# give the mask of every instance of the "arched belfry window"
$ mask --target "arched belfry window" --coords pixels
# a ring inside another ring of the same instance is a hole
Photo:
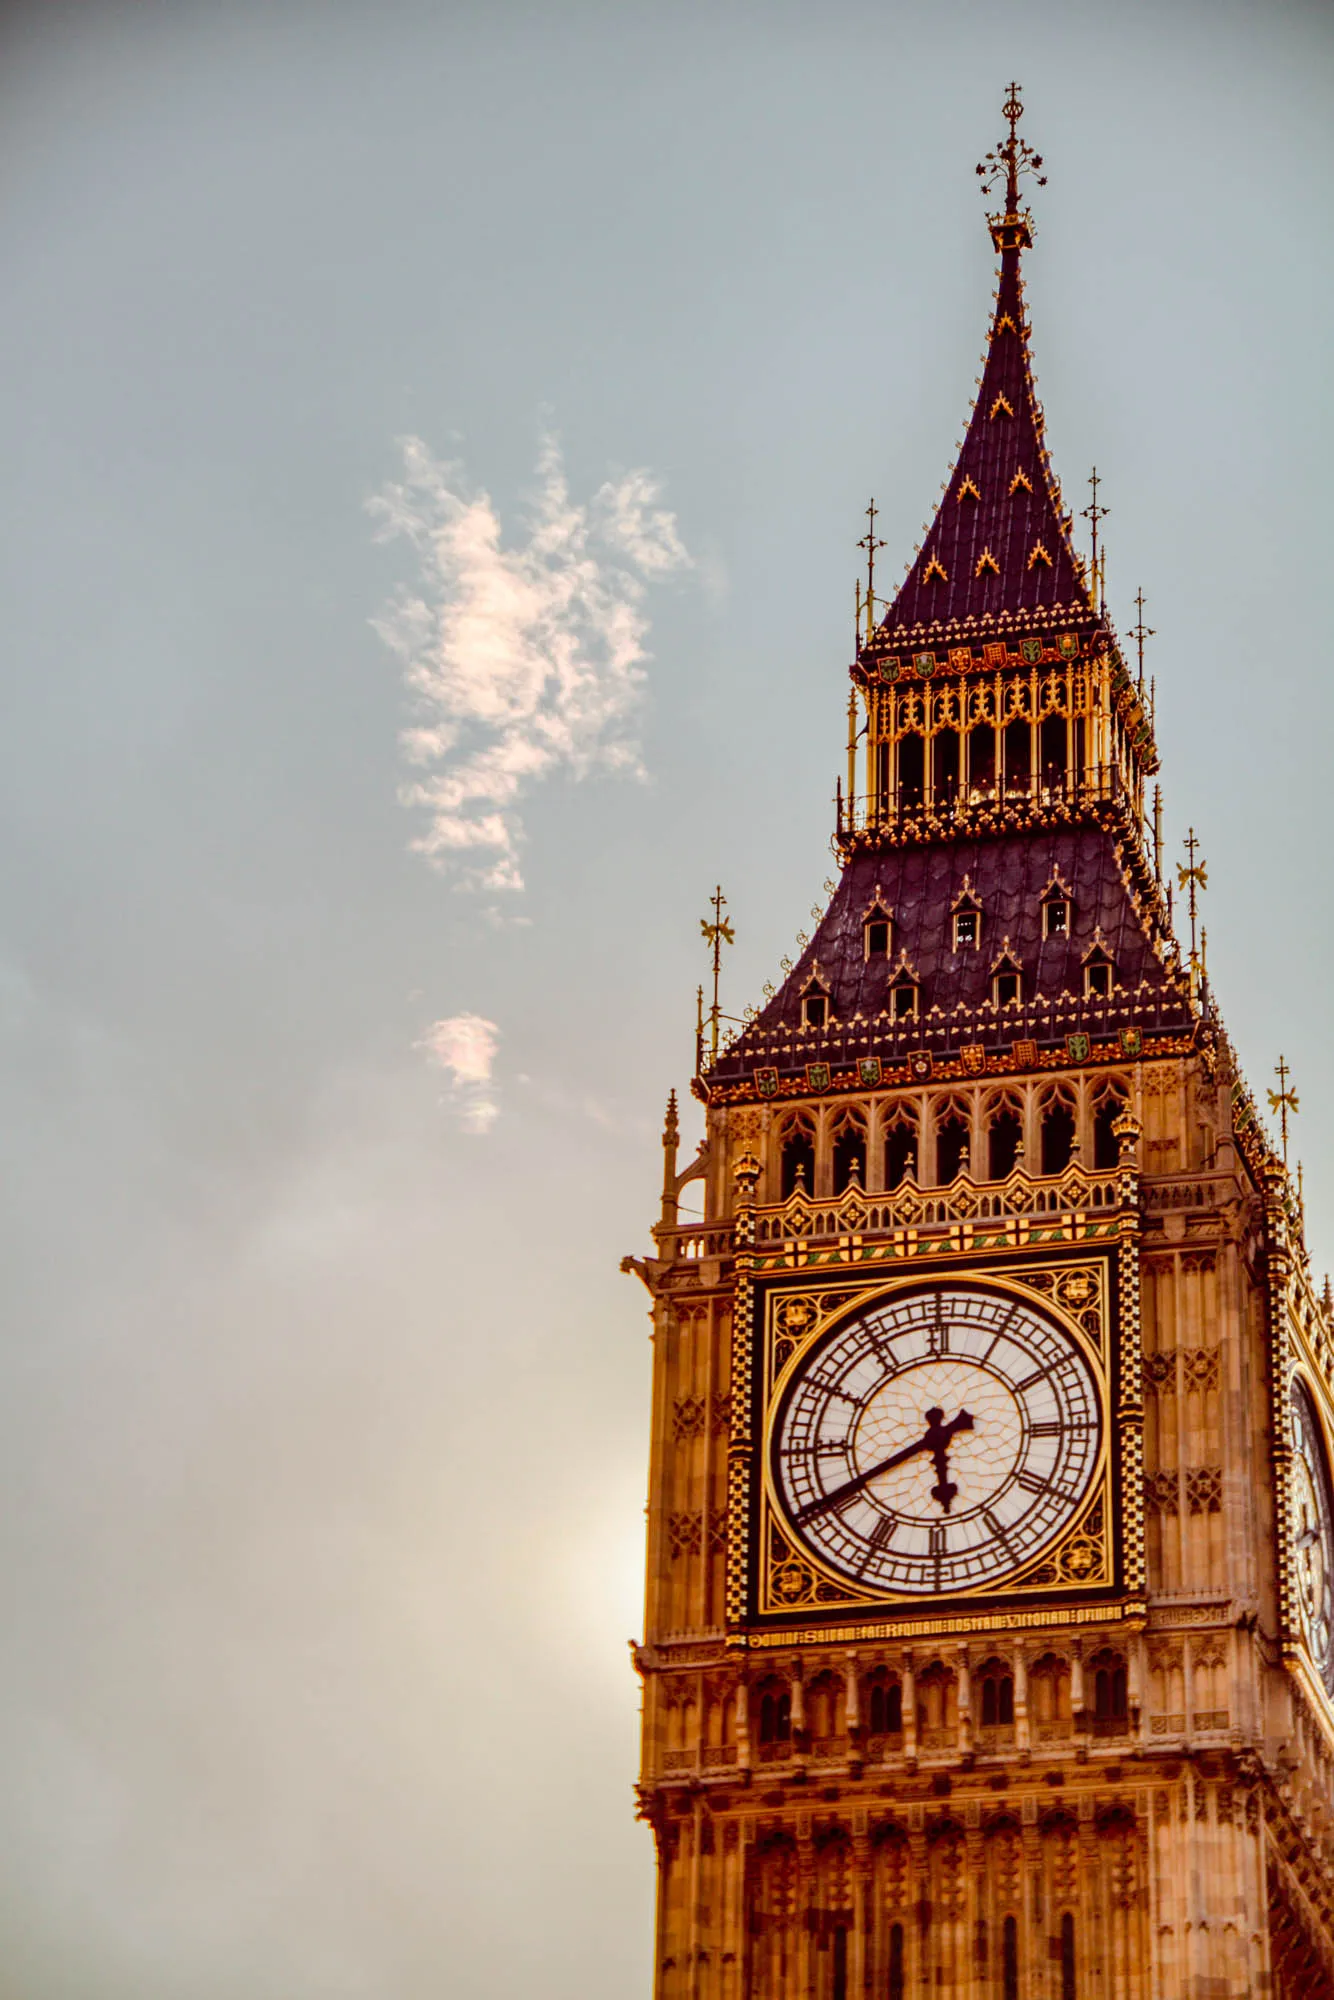
[[[799,1114],[789,1120],[783,1129],[780,1144],[781,1173],[780,1177],[781,1199],[786,1200],[795,1193],[813,1194],[814,1190],[815,1146],[815,1128],[807,1116]]]
[[[1022,1108],[1018,1099],[1008,1095],[993,1103],[987,1125],[988,1173],[990,1180],[1005,1180],[1020,1162],[1023,1134]]]
[[[1115,1122],[1125,1108],[1125,1097],[1119,1089],[1113,1087],[1108,1089],[1096,1103],[1093,1119],[1093,1165],[1096,1170],[1107,1171],[1119,1165],[1120,1152],[1119,1137],[1114,1128]]]
[[[1046,1176],[1064,1172],[1074,1156],[1077,1128],[1076,1108],[1071,1094],[1065,1088],[1057,1088],[1044,1098],[1041,1115],[1041,1172]]]
[[[833,1158],[833,1192],[838,1196],[853,1186],[864,1186],[867,1151],[867,1136],[865,1123],[856,1112],[847,1112],[842,1116],[834,1133]]]

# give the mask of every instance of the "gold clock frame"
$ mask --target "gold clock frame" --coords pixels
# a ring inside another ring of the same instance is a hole
[[[1105,1599],[1123,1591],[1117,1529],[1120,1496],[1130,1481],[1138,1505],[1138,1456],[1128,1450],[1117,1417],[1117,1371],[1121,1348],[1114,1248],[1040,1255],[1001,1264],[960,1258],[914,1260],[914,1268],[781,1274],[755,1284],[752,1333],[756,1398],[754,1428],[758,1451],[753,1494],[744,1498],[734,1486],[729,1534],[743,1536],[752,1555],[747,1623],[808,1625],[826,1619],[950,1615],[1006,1601]],[[1093,1377],[1101,1421],[1100,1451],[1089,1489],[1069,1523],[1022,1565],[987,1585],[936,1597],[856,1587],[792,1537],[772,1481],[772,1428],[786,1389],[802,1358],[838,1324],[879,1301],[934,1283],[978,1283],[1039,1307],[1060,1326],[1083,1356]]]

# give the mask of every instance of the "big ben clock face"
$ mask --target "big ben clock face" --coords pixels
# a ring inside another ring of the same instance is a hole
[[[778,1405],[771,1433],[771,1471],[776,1494],[793,1536],[827,1567],[861,1588],[927,1596],[989,1588],[1026,1564],[1069,1525],[1088,1493],[1103,1446],[1101,1406],[1091,1365],[1071,1334],[1034,1301],[963,1283],[895,1294],[841,1325],[796,1363]]]
[[[1298,1606],[1307,1646],[1317,1671],[1327,1690],[1334,1689],[1334,1516],[1328,1467],[1319,1425],[1309,1393],[1300,1381],[1292,1387],[1291,1422],[1293,1457],[1293,1534]]]

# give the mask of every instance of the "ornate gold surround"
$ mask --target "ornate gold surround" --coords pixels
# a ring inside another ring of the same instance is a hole
[[[914,1262],[916,1268],[835,1273],[756,1284],[754,1302],[755,1454],[745,1497],[734,1484],[729,1535],[752,1551],[753,1596],[746,1622],[790,1623],[878,1613],[922,1619],[922,1598],[855,1587],[791,1538],[773,1488],[770,1467],[771,1428],[788,1381],[799,1362],[839,1321],[898,1292],[919,1289],[924,1281],[967,1278],[1039,1303],[1082,1350],[1094,1373],[1103,1424],[1103,1444],[1090,1491],[1076,1516],[1055,1539],[1013,1573],[988,1587],[931,1602],[932,1615],[950,1620],[971,1607],[1013,1600],[1017,1607],[1037,1596],[1068,1602],[1115,1595],[1121,1580],[1116,1530],[1119,1494],[1129,1487],[1137,1507],[1136,1467],[1119,1463],[1115,1410],[1119,1339],[1112,1253],[1041,1254],[1000,1264],[959,1258]]]

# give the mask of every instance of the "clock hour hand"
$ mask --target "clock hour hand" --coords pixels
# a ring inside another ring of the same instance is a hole
[[[943,1423],[943,1410],[936,1408],[926,1411],[927,1428],[923,1437],[807,1505],[797,1517],[799,1523],[804,1523],[836,1507],[882,1475],[925,1451],[932,1455],[937,1482],[931,1493],[947,1513],[958,1488],[947,1480],[949,1446],[956,1432],[973,1429],[974,1419],[970,1413],[962,1411],[948,1424]]]

